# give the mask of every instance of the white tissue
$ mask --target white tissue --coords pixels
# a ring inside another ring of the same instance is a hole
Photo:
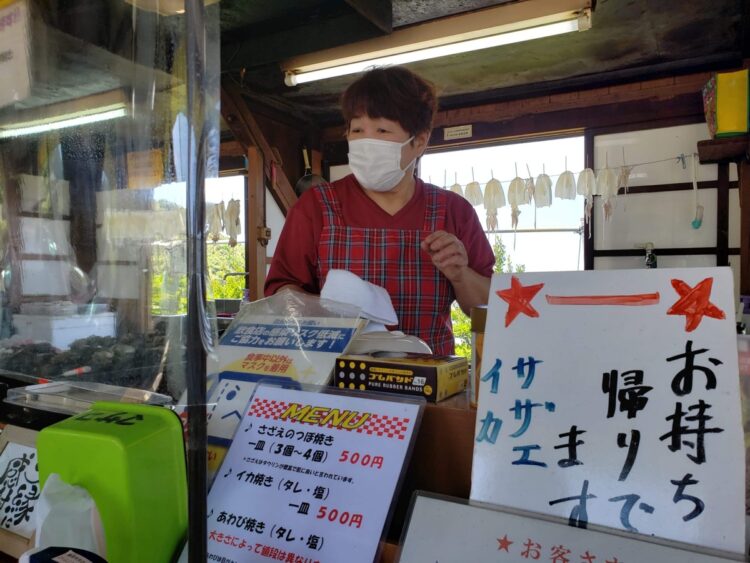
[[[327,299],[354,305],[360,307],[362,317],[384,325],[394,325],[398,323],[398,319],[392,304],[390,296],[384,288],[363,280],[355,274],[346,270],[334,269],[329,271],[325,282],[321,290],[321,297]]]
[[[37,502],[36,514],[37,528],[35,544],[36,548],[53,547],[72,547],[84,549],[106,558],[106,547],[100,518],[94,500],[84,488],[65,483],[58,474],[52,473],[48,478]]]

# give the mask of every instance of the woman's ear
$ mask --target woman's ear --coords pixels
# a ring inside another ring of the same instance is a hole
[[[418,156],[421,156],[427,148],[429,142],[430,132],[428,131],[427,131],[416,134],[414,137],[413,144],[418,152]]]

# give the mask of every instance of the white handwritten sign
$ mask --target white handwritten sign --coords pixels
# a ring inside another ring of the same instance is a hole
[[[472,477],[472,499],[569,518],[571,525],[585,527],[588,522],[734,552],[744,551],[744,453],[741,424],[732,280],[729,268],[680,269],[500,275],[492,279],[484,347]]]
[[[0,455],[0,527],[29,539],[33,533],[35,525],[33,514],[40,492],[36,448],[8,442]]]
[[[355,396],[279,388],[261,384],[257,388],[208,497],[208,558],[225,558],[229,561],[298,560],[302,561],[351,562],[353,553],[362,562],[374,560],[392,500],[420,413],[421,404],[405,400],[392,402]]]
[[[472,506],[464,502],[419,495],[415,499],[399,563],[483,561],[514,563],[520,561],[546,561],[591,563],[644,562],[675,563],[716,563],[743,559],[719,552],[698,553],[689,545],[671,543],[667,545],[641,539],[637,536],[620,535],[599,530],[584,530],[571,527],[535,514],[492,509],[486,506]]]

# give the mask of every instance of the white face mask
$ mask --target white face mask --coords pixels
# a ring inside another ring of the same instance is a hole
[[[400,167],[402,147],[410,142],[415,137],[411,137],[403,143],[367,138],[352,140],[348,141],[349,149],[348,158],[350,167],[356,178],[363,187],[369,190],[379,192],[387,192],[397,185],[402,179],[409,168],[414,162],[416,158],[411,161],[404,170]]]

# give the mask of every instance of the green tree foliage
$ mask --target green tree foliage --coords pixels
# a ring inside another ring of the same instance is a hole
[[[451,309],[451,316],[455,340],[456,354],[470,359],[471,355],[471,322],[469,316],[463,313],[457,303],[454,303]],[[502,273],[521,272],[525,271],[525,266],[513,264],[500,237],[496,235],[492,246],[495,257],[495,265],[493,269],[494,273]]]
[[[151,260],[152,268],[152,295],[151,312],[155,315],[186,314],[187,310],[187,280],[184,262],[174,262],[176,255],[183,256],[177,250],[154,246]],[[206,247],[206,255],[208,274],[208,284],[207,299],[225,298],[230,299],[242,299],[245,282],[245,276],[229,276],[225,281],[224,276],[229,273],[245,272],[245,244],[239,244],[233,247],[225,243],[208,243]]]
[[[214,299],[238,299],[242,298],[246,282],[245,276],[231,276],[224,279],[225,274],[246,272],[245,261],[245,245],[239,242],[234,248],[225,243],[207,243],[207,265],[211,291],[209,296]]]
[[[184,266],[184,261],[179,260],[184,256],[183,249],[179,247],[170,248],[162,246],[154,245],[151,250],[151,283],[152,287],[151,304],[151,313],[155,315],[162,315],[185,314],[187,310],[187,278]]]

